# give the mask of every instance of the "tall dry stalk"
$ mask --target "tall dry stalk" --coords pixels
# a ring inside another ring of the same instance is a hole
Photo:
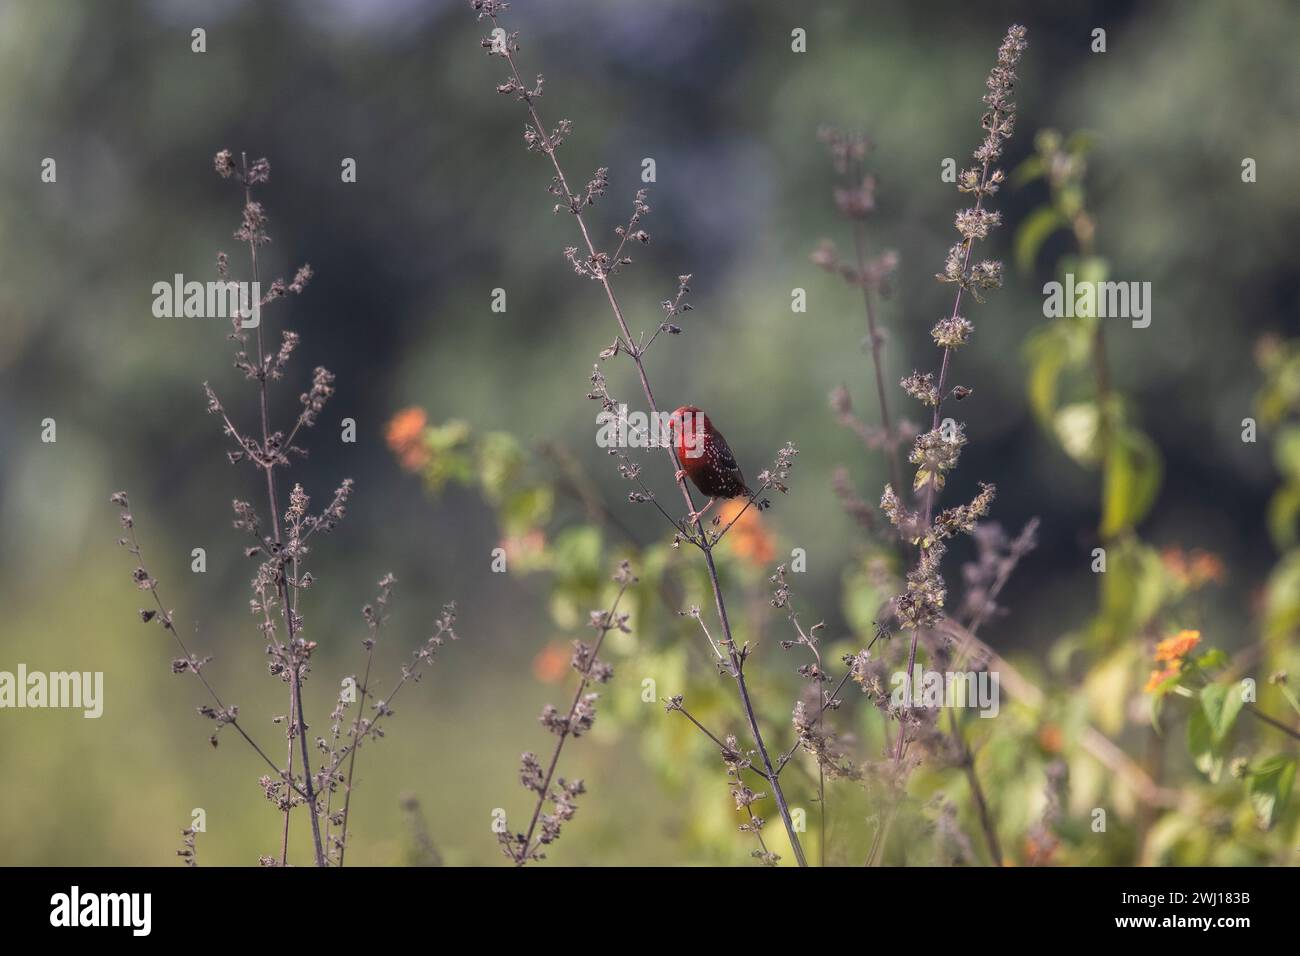
[[[618,327],[619,339],[601,357],[625,354],[632,360],[647,405],[656,420],[661,416],[643,358],[661,331],[673,332],[676,327],[663,322],[648,342],[634,337],[611,281],[615,272],[632,260],[623,254],[628,241],[646,242],[648,237],[638,224],[649,208],[640,192],[629,225],[618,230],[619,242],[612,254],[598,250],[582,211],[604,195],[607,187],[606,170],[599,170],[582,191],[573,189],[555,153],[572,128],[571,122],[563,119],[554,129],[544,124],[536,104],[542,94],[543,80],[539,75],[532,86],[525,82],[517,64],[518,34],[504,29],[499,18],[508,5],[500,0],[469,0],[473,10],[492,25],[492,33],[481,42],[488,55],[504,58],[510,70],[504,82],[495,87],[500,94],[513,96],[524,104],[531,122],[524,133],[528,149],[545,154],[555,172],[551,192],[559,200],[555,210],[568,210],[578,227],[583,247],[569,249],[566,253],[576,273],[599,283]],[[698,514],[676,450],[670,442],[664,447],[689,516],[686,528],[664,512],[685,540],[696,546],[703,556],[719,622],[728,675],[735,680],[741,707],[761,765],[752,769],[770,786],[798,865],[808,865],[773,761],[759,725],[744,668],[749,648],[737,648],[712,550],[731,525],[716,533],[707,532]],[[772,487],[781,488],[781,458],[775,471],[760,475],[759,487],[745,507],[755,503],[762,492]],[[687,277],[680,278],[679,299],[685,290]],[[603,389],[603,378],[597,370],[595,385]],[[672,303],[664,310],[672,317]],[[655,500],[647,490],[645,500]]]
[[[891,484],[885,488],[880,505],[893,525],[918,549],[916,562],[908,573],[906,591],[893,599],[894,615],[902,627],[911,632],[893,762],[900,777],[906,748],[918,642],[922,632],[934,629],[944,620],[946,589],[939,567],[947,549],[946,541],[959,533],[973,533],[977,522],[988,513],[996,488],[982,482],[980,492],[970,503],[948,508],[936,516],[933,510],[949,471],[956,466],[966,439],[962,425],[941,416],[946,399],[963,400],[971,391],[963,386],[948,387],[953,354],[967,342],[974,326],[960,313],[964,292],[981,302],[981,293],[1002,285],[1002,263],[988,259],[972,264],[974,242],[985,239],[1001,220],[1000,214],[985,209],[985,201],[998,191],[1006,176],[995,164],[1014,129],[1015,105],[1012,98],[1016,65],[1027,46],[1025,27],[1012,25],[999,49],[996,63],[986,80],[985,111],[981,124],[986,136],[973,155],[977,165],[958,174],[958,191],[976,196],[974,206],[957,212],[955,226],[962,240],[950,248],[939,281],[957,285],[951,312],[931,329],[932,338],[942,351],[938,374],[914,372],[901,382],[905,391],[932,410],[930,430],[917,437],[908,460],[917,467],[911,490],[924,501],[919,511],[910,510]],[[892,811],[878,828],[868,861],[873,861],[882,848]]]
[[[606,636],[613,630],[629,633],[628,614],[618,612],[627,590],[637,581],[628,562],[623,560],[613,578],[620,587],[608,609],[591,612],[590,625],[598,634],[591,646],[576,640],[570,664],[580,677],[570,705],[564,714],[549,704],[542,712],[541,723],[558,738],[544,769],[534,752],[525,752],[521,757],[520,781],[536,798],[527,831],[511,834],[503,819],[498,829],[498,839],[505,853],[518,867],[546,858],[542,848],[556,842],[563,826],[576,814],[576,798],[586,791],[582,780],[567,780],[555,776],[567,740],[586,734],[594,723],[597,694],[588,690],[592,683],[603,684],[613,677],[613,669],[598,657]],[[547,802],[553,807],[550,813],[544,813]]]
[[[256,389],[257,424],[252,432],[239,427],[211,384],[203,383],[209,414],[220,416],[223,433],[234,445],[226,454],[232,465],[251,464],[265,495],[265,512],[238,498],[233,502],[234,528],[252,538],[243,556],[260,559],[248,605],[266,645],[269,673],[288,687],[285,767],[280,767],[238,721],[238,707],[224,702],[202,671],[211,660],[193,655],[175,628],[174,612],[162,602],[156,579],[147,571],[126,493],[113,494],[126,535],[118,541],[137,561],[132,580],[152,597],[155,607],[140,610],[142,622],[158,621],[177,643],[183,655],[172,662],[173,673],[194,673],[216,706],[201,705],[199,713],[217,725],[209,740],[216,747],[221,729],[231,725],[275,772],[259,780],[264,793],[282,814],[279,857],[262,856],[263,864],[288,864],[291,811],[305,805],[310,819],[314,865],[342,864],[356,751],[368,737],[383,735],[377,723],[392,712],[391,700],[408,680],[415,680],[446,636],[455,639],[453,606],[445,606],[433,629],[384,701],[369,692],[369,666],[375,631],[366,639],[367,669],[348,743],[340,744],[339,708],[335,708],[331,745],[319,736],[313,743],[328,758],[313,771],[303,691],[317,642],[306,638],[299,597],[315,583],[304,566],[317,532],[331,533],[345,515],[354,482],[344,478],[326,507],[316,514],[301,484],[292,484],[284,510],[280,475],[307,452],[295,443],[301,430],[314,428],[334,390],[332,373],[320,366],[313,371],[308,389],[299,396],[300,409],[288,431],[273,428],[271,384],[284,378],[300,340],[296,332],[283,329],[278,347],[271,351],[264,340],[262,312],[278,299],[303,292],[313,275],[310,266],[300,266],[291,281],[276,278],[262,296],[259,248],[269,242],[266,212],[252,191],[270,179],[270,164],[264,159],[236,162],[228,150],[217,152],[213,166],[222,179],[234,181],[244,195],[241,222],[233,237],[248,246],[250,276],[238,309],[231,310],[229,339],[235,342],[234,365]],[[223,251],[216,258],[222,288],[241,288],[231,277],[230,261]],[[336,813],[329,809],[337,787],[346,786],[345,808]],[[392,587],[391,575],[381,580],[381,610]],[[360,715],[368,697],[375,698],[373,719]],[[355,689],[355,677],[344,682],[345,693]]]

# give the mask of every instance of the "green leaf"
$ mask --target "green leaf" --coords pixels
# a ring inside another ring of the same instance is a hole
[[[1290,796],[1296,772],[1296,757],[1279,754],[1264,761],[1249,776],[1248,793],[1260,827],[1266,830],[1271,828],[1284,809]]]
[[[565,569],[582,575],[600,574],[603,543],[600,529],[590,524],[579,524],[571,528],[565,528],[555,539],[555,556]]]
[[[1067,320],[1059,320],[1029,335],[1024,348],[1024,355],[1029,366],[1028,383],[1028,395],[1031,406],[1040,425],[1046,431],[1052,431],[1060,376],[1064,370],[1080,367],[1088,361],[1087,333],[1080,323]]]
[[[430,426],[426,433],[426,440],[429,447],[435,453],[462,447],[468,444],[472,431],[471,427],[467,422],[457,419],[452,419],[442,424]]]
[[[1300,427],[1288,426],[1279,431],[1276,437],[1274,447],[1274,457],[1277,467],[1284,477],[1294,480],[1300,480]]]
[[[1274,568],[1267,585],[1264,614],[1266,636],[1270,641],[1288,636],[1293,630],[1300,626],[1300,552],[1290,552],[1282,558]]]
[[[499,506],[498,516],[504,532],[509,536],[518,536],[545,525],[550,519],[554,501],[554,493],[549,485],[538,485],[520,489],[506,495]]]
[[[1113,435],[1103,481],[1103,500],[1100,536],[1105,540],[1134,527],[1145,517],[1155,500],[1162,480],[1163,464],[1158,449],[1146,435],[1135,429],[1125,428]]]
[[[1264,425],[1274,425],[1288,413],[1300,406],[1300,346],[1289,343],[1278,350],[1277,355],[1265,362],[1266,382],[1256,399],[1259,418]]]
[[[1211,727],[1203,709],[1192,710],[1187,727],[1187,742],[1188,748],[1197,768],[1213,782],[1218,782],[1223,766],[1223,758],[1216,748]]]
[[[1076,298],[1074,309],[1076,317],[1080,318],[1090,337],[1099,321],[1097,313],[1099,305],[1096,290],[1107,280],[1109,273],[1109,260],[1098,256],[1083,256],[1081,257],[1063,257],[1059,265],[1060,280],[1064,283],[1066,274],[1073,273]],[[1090,286],[1094,293],[1079,300],[1079,291]]]
[[[1130,699],[1138,655],[1136,643],[1130,643],[1119,647],[1092,667],[1083,682],[1081,690],[1088,703],[1089,712],[1094,715],[1101,731],[1112,735],[1121,732],[1126,719],[1126,702]]]
[[[1083,208],[1084,196],[1082,185],[1077,182],[1068,182],[1058,189],[1056,201],[1063,215],[1073,220]]]
[[[551,546],[551,568],[555,577],[550,598],[550,613],[557,627],[572,631],[585,619],[589,609],[596,606],[602,599],[601,591],[608,580],[604,565],[602,533],[599,528],[591,525],[576,525],[558,533]]]
[[[425,430],[424,439],[430,455],[422,473],[426,486],[431,493],[438,493],[449,481],[467,485],[472,484],[476,478],[474,464],[470,454],[471,427],[463,420],[451,420],[443,424],[431,426]]]
[[[1066,356],[1063,350],[1050,348],[1054,337],[1053,329],[1045,329],[1031,337],[1026,348],[1030,363],[1028,379],[1028,393],[1031,406],[1042,427],[1050,430],[1054,414],[1059,376],[1066,364]]]
[[[1088,130],[1078,130],[1071,134],[1067,140],[1064,148],[1066,152],[1073,156],[1080,157],[1091,151],[1096,145],[1098,137],[1095,132]]]
[[[1019,164],[1011,173],[1011,181],[1014,186],[1020,187],[1043,176],[1046,171],[1046,164],[1044,158],[1039,155],[1031,155]]]
[[[1098,256],[1086,256],[1080,258],[1074,269],[1076,278],[1076,287],[1080,284],[1085,282],[1094,284],[1099,284],[1106,281],[1110,271],[1109,262],[1106,258]]]
[[[1216,670],[1225,666],[1229,661],[1228,655],[1219,648],[1211,648],[1196,658],[1195,663],[1196,667],[1203,671]]]
[[[496,431],[484,435],[478,447],[479,471],[485,496],[493,503],[500,502],[509,491],[509,487],[518,477],[524,465],[524,453],[517,439],[509,433]]]
[[[1166,574],[1159,553],[1128,535],[1107,548],[1109,569],[1101,577],[1101,613],[1095,625],[1104,641],[1131,640],[1133,634],[1145,626],[1161,607],[1167,595]]]
[[[1282,487],[1273,495],[1269,502],[1267,512],[1267,523],[1270,535],[1276,547],[1282,551],[1288,550],[1297,543],[1297,522],[1300,518],[1300,483],[1293,482]]]
[[[1230,731],[1244,705],[1240,685],[1235,683],[1230,685],[1220,684],[1210,684],[1204,687],[1200,694],[1201,705],[1211,732],[1213,741],[1217,744],[1222,742]]]
[[[1055,207],[1043,206],[1035,210],[1027,216],[1016,233],[1014,244],[1014,256],[1017,267],[1023,274],[1032,274],[1035,261],[1039,250],[1048,237],[1067,224],[1064,219]]]
[[[871,567],[865,563],[858,565],[852,565],[844,571],[841,603],[846,618],[857,634],[865,636],[866,641],[874,632],[875,621],[880,617],[882,607],[892,596],[889,587],[880,584],[878,573],[873,575]]]
[[[1147,856],[1158,865],[1170,865],[1173,857],[1180,845],[1190,838],[1198,836],[1206,830],[1204,826],[1194,815],[1171,812],[1162,814],[1151,827],[1146,839]]]
[[[1064,406],[1056,413],[1053,423],[1055,434],[1064,451],[1079,464],[1087,466],[1095,465],[1099,456],[1098,438],[1101,418],[1097,404],[1090,402],[1081,402]]]
[[[1054,128],[1048,127],[1039,130],[1034,137],[1034,143],[1037,153],[1048,158],[1060,151],[1062,146],[1062,134]]]

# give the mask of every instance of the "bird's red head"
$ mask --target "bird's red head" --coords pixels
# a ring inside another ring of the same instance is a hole
[[[678,408],[671,413],[668,422],[669,434],[680,461],[697,460],[704,454],[706,437],[712,432],[712,424],[705,413],[698,406],[686,405]]]

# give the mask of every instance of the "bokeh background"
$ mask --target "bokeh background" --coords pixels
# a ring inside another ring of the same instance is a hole
[[[602,498],[644,542],[663,538],[652,511],[631,506],[611,462],[596,446],[587,375],[615,331],[597,286],[574,277],[561,252],[577,239],[568,217],[552,215],[547,163],[523,150],[521,107],[493,92],[503,64],[484,57],[468,4],[417,0],[85,3],[5,0],[0,9],[0,603],[0,669],[104,671],[107,709],[98,721],[67,711],[0,711],[0,863],[170,865],[192,807],[207,809],[200,862],[247,865],[278,846],[280,816],[260,797],[258,760],[230,734],[212,751],[193,679],[172,677],[163,633],[142,627],[109,493],[129,489],[151,569],[222,689],[272,752],[280,752],[281,685],[267,677],[229,500],[257,494],[253,474],[230,466],[198,383],[209,379],[240,414],[253,414],[219,321],[153,318],[151,285],[176,273],[207,280],[219,249],[240,269],[238,192],[211,172],[217,148],[269,157],[270,274],[311,262],[317,276],[306,293],[265,314],[303,334],[296,375],[279,393],[287,417],[313,364],[334,370],[339,388],[297,474],[320,503],[345,475],[358,483],[348,520],[315,550],[307,629],[321,645],[307,699],[321,729],[339,677],[360,667],[361,608],[386,570],[400,583],[378,663],[393,674],[445,599],[459,602],[461,638],[402,702],[385,740],[362,751],[349,860],[380,865],[417,861],[398,795],[413,794],[445,863],[504,863],[490,828],[493,807],[526,815],[515,767],[521,750],[549,747],[535,714],[572,685],[546,683],[545,649],[573,637],[547,574],[492,574],[489,554],[503,537],[496,513],[473,483],[450,481],[435,496],[384,444],[384,423],[406,406],[534,443],[562,442]],[[830,491],[831,471],[846,464],[861,495],[876,501],[886,471],[828,411],[829,390],[846,383],[864,415],[875,406],[859,296],[808,260],[823,236],[849,246],[817,129],[827,123],[868,133],[879,209],[867,228],[872,250],[896,249],[901,265],[883,310],[890,381],[935,359],[927,332],[952,298],[937,282],[959,198],[938,172],[978,144],[983,79],[1009,22],[1029,27],[1009,169],[1031,154],[1038,129],[1091,130],[1087,198],[1113,277],[1153,283],[1151,328],[1113,327],[1113,378],[1164,457],[1164,487],[1139,533],[1156,546],[1201,547],[1221,557],[1227,577],[1205,600],[1203,630],[1229,652],[1253,640],[1252,606],[1278,558],[1264,510],[1279,481],[1267,440],[1245,445],[1239,434],[1263,381],[1253,353],[1260,335],[1296,333],[1300,19],[1290,3],[875,3],[518,2],[511,12],[525,71],[546,73],[543,116],[576,123],[562,159],[576,181],[607,165],[611,192],[590,216],[606,236],[626,216],[645,156],[656,160],[648,245],[619,285],[634,328],[653,327],[681,272],[695,275],[686,334],[659,342],[649,364],[662,403],[704,406],[752,474],[788,439],[801,449],[789,494],[762,518],[780,553],[808,550],[797,598],[833,641],[858,646],[846,589],[863,540]],[[1023,342],[1044,323],[1039,290],[1070,238],[1049,239],[1029,274],[1010,265],[1014,226],[1047,198],[1040,182],[999,194],[1006,223],[987,247],[1009,261],[1007,286],[968,312],[977,332],[956,366],[970,442],[951,489],[955,500],[981,479],[998,483],[995,517],[1012,530],[1039,515],[1041,546],[1007,587],[1008,614],[983,637],[1030,670],[1045,670],[1049,646],[1096,613],[1097,480],[1036,425],[1026,398]],[[635,664],[606,689],[626,715],[569,748],[564,765],[591,790],[551,857],[563,864],[747,862],[722,773],[698,737],[673,739],[704,770],[683,779],[645,756],[663,708],[641,704]],[[763,574],[736,575],[742,635],[757,641],[777,739],[788,742],[794,663],[775,647],[782,618],[764,607]],[[609,364],[612,391],[635,397],[629,364]],[[651,458],[649,481],[675,501],[661,461]],[[870,813],[843,797],[845,832]],[[689,626],[668,623],[661,640],[697,641]],[[342,416],[359,423],[355,445],[338,440]],[[191,548],[207,549],[207,573],[189,572]],[[340,183],[341,158],[357,159],[358,182]],[[57,159],[57,184],[40,183],[42,158]],[[1258,161],[1258,183],[1241,183],[1242,157]],[[190,52],[192,28],[207,29],[207,53]],[[791,313],[791,289],[807,290],[807,313]],[[1107,30],[1107,53],[1088,48],[1095,27]],[[807,53],[791,52],[793,28],[807,30]],[[57,420],[57,443],[40,441],[44,418]],[[694,652],[695,681],[710,684],[706,661]],[[505,313],[490,310],[494,288],[509,296]]]

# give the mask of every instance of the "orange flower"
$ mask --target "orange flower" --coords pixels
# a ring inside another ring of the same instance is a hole
[[[1209,582],[1222,583],[1226,576],[1226,570],[1222,561],[1218,556],[1206,551],[1197,550],[1192,553],[1192,560],[1189,571],[1193,589]]]
[[[1161,560],[1166,571],[1180,583],[1186,583],[1188,575],[1186,558],[1182,549],[1177,546],[1170,546],[1163,549],[1161,553]]]
[[[731,541],[736,556],[756,566],[766,566],[775,558],[776,550],[773,536],[766,528],[756,507],[747,505],[747,499],[730,499],[723,502],[719,513],[721,527],[725,528],[735,519],[735,524],[727,534],[727,540]]]
[[[569,645],[561,641],[556,641],[547,645],[537,654],[532,663],[532,670],[536,679],[544,683],[556,683],[564,679],[569,670],[573,651]]]
[[[1027,865],[1034,866],[1046,866],[1052,864],[1059,842],[1054,836],[1046,832],[1032,832],[1024,838],[1023,852]]]
[[[1182,630],[1177,635],[1161,641],[1157,644],[1155,655],[1155,662],[1165,662],[1176,668],[1180,666],[1183,660],[1201,641],[1200,631],[1188,630]]]
[[[386,441],[404,469],[413,472],[420,471],[429,460],[429,452],[423,441],[423,435],[427,422],[426,411],[418,407],[409,407],[396,413],[386,426]]]
[[[1226,569],[1221,559],[1217,555],[1199,548],[1188,552],[1176,546],[1171,546],[1164,549],[1161,554],[1161,559],[1167,572],[1181,586],[1196,591],[1208,583],[1222,583],[1226,576]]]
[[[1059,753],[1063,746],[1064,736],[1060,727],[1051,723],[1043,725],[1038,731],[1037,738],[1040,747],[1049,753]]]

